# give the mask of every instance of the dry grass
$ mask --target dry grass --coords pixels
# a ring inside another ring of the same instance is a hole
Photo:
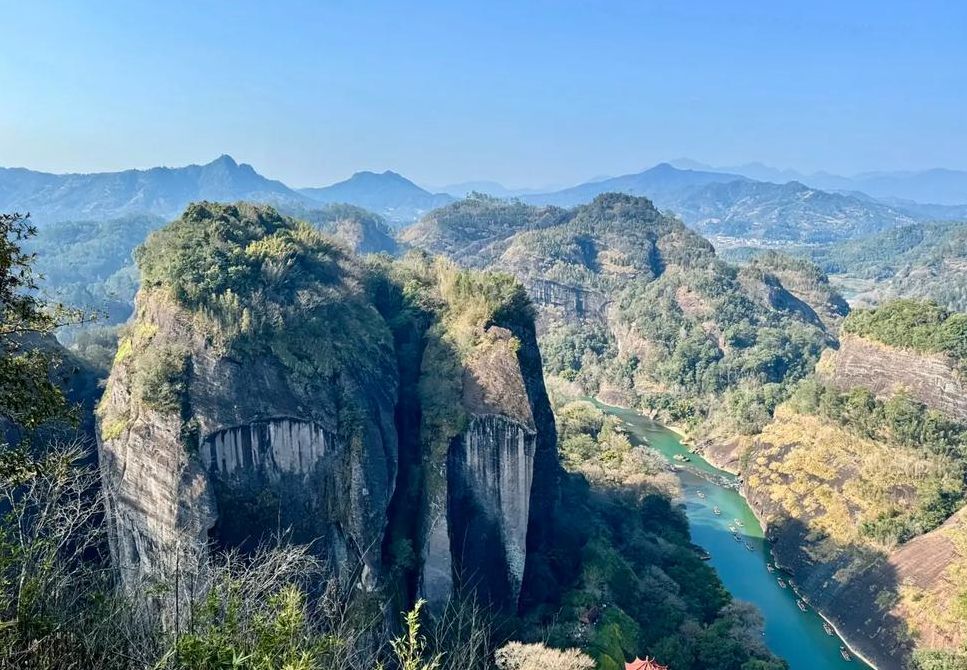
[[[839,545],[872,544],[859,533],[860,524],[892,509],[903,509],[916,503],[918,486],[929,479],[944,480],[949,476],[941,460],[910,449],[886,445],[859,437],[818,417],[799,414],[784,406],[778,409],[774,419],[763,431],[753,450],[746,475],[751,488],[765,491],[781,512],[805,522],[814,534],[827,536]]]

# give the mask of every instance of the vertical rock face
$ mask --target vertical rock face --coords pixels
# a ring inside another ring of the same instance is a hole
[[[889,346],[850,334],[842,334],[839,349],[825,351],[817,370],[823,379],[841,390],[859,386],[868,388],[877,395],[890,395],[902,390],[908,392],[919,401],[960,421],[967,421],[967,386],[956,369],[956,363],[946,356],[918,352]]]
[[[549,311],[557,318],[566,322],[571,322],[577,319],[590,319],[604,321],[608,300],[604,294],[598,291],[578,286],[571,286],[546,279],[530,278],[525,281],[528,292],[534,302],[541,307],[543,311]]]
[[[103,478],[109,501],[114,555],[126,583],[133,587],[173,567],[189,565],[207,543],[246,550],[276,535],[287,534],[292,541],[309,542],[318,539],[319,554],[339,568],[361,566],[366,583],[374,584],[380,571],[380,543],[396,475],[396,433],[392,415],[396,397],[395,368],[389,358],[379,364],[383,374],[378,383],[367,384],[343,371],[309,393],[295,387],[284,366],[270,356],[243,364],[221,351],[196,331],[192,316],[158,294],[144,293],[138,298],[137,317],[130,337],[122,343],[122,351],[131,351],[116,362],[100,410],[100,447]],[[186,360],[178,406],[158,408],[139,391],[150,351],[175,351]],[[341,406],[348,403],[362,416],[347,417]]]
[[[472,586],[487,601],[516,603],[522,583],[527,552],[527,536],[531,492],[534,469],[535,431],[511,419],[496,414],[474,417],[465,433],[452,444],[448,460],[448,499],[447,504],[452,552],[456,560],[455,573],[461,583]]]
[[[533,326],[512,330],[494,325],[487,330],[485,341],[466,362],[463,375],[461,404],[468,417],[467,427],[450,440],[441,480],[444,486],[429,490],[420,592],[433,606],[440,607],[456,588],[471,588],[483,601],[511,610],[517,607],[530,543],[543,522],[532,510],[535,496],[553,497],[557,468],[553,419],[543,386]],[[535,476],[542,481],[535,487]]]
[[[274,419],[231,428],[212,434],[205,439],[200,453],[204,465],[209,472],[225,478],[246,471],[264,471],[268,477],[280,477],[286,474],[310,475],[326,454],[331,455],[336,449],[337,437],[316,424],[289,419]]]

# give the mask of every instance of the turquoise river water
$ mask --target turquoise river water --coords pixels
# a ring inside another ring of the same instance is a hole
[[[826,633],[820,616],[809,607],[803,613],[797,604],[797,596],[790,587],[782,588],[778,583],[781,573],[767,570],[773,558],[761,527],[748,505],[735,488],[735,477],[714,467],[682,445],[677,434],[631,410],[596,403],[601,409],[621,419],[633,441],[645,442],[677,465],[685,500],[685,511],[690,524],[693,541],[711,555],[710,561],[727,589],[737,598],[755,604],[762,613],[765,621],[765,642],[772,651],[789,662],[791,670],[843,670],[869,667],[856,657],[848,662],[840,654],[841,640]],[[675,461],[675,455],[690,458],[688,462]],[[729,529],[730,525],[736,529],[737,541]],[[719,507],[720,515],[714,514],[714,507]]]

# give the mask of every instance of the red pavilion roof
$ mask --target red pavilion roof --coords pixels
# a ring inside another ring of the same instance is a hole
[[[643,660],[639,659],[636,657],[634,661],[625,664],[625,670],[668,670],[667,666],[660,665],[653,659],[647,657]]]

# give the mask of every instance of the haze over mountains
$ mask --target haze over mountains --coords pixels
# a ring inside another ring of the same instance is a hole
[[[686,160],[660,164],[638,173],[599,179],[557,191],[538,193],[507,189],[494,182],[469,182],[448,187],[454,193],[434,193],[395,172],[359,172],[344,181],[327,186],[296,189],[261,175],[251,166],[224,155],[210,163],[174,168],[162,167],[113,173],[56,175],[19,168],[0,168],[0,211],[29,211],[39,224],[69,220],[106,220],[136,214],[148,214],[172,219],[191,201],[251,201],[272,204],[290,212],[308,211],[333,203],[347,203],[377,213],[397,229],[413,223],[430,211],[478,190],[500,197],[517,197],[529,204],[569,207],[587,203],[602,193],[617,192],[650,198],[662,211],[679,215],[687,225],[725,245],[734,240],[763,244],[820,243],[852,238],[932,219],[954,220],[967,215],[967,174],[944,169],[917,173],[873,173],[849,180],[829,175],[806,176],[751,163],[728,172],[725,168],[692,169],[705,166]],[[929,201],[909,201],[911,194],[934,198]],[[815,184],[822,182],[838,188],[826,191]],[[865,193],[855,190],[856,186],[870,186]]]
[[[388,170],[381,173],[367,171],[357,172],[348,179],[326,187],[300,189],[300,193],[320,203],[348,203],[379,213],[394,222],[408,222],[416,219],[428,211],[452,202],[455,198],[445,193],[432,193],[424,189],[397,173]]]
[[[686,158],[670,161],[671,165],[681,169],[738,174],[751,179],[780,183],[795,181],[820,189],[843,191],[860,191],[873,197],[915,201],[921,203],[948,205],[962,205],[967,199],[967,171],[938,168],[919,171],[878,171],[861,173],[850,177],[823,172],[807,174],[791,169],[778,169],[759,162],[753,162],[735,166],[716,167]]]
[[[28,212],[39,222],[85,219],[108,219],[136,213],[148,213],[170,218],[177,216],[189,202],[200,200],[226,201],[245,200],[292,205],[310,205],[313,201],[277,181],[268,179],[257,173],[251,165],[237,163],[227,154],[207,164],[174,168],[164,167],[108,173],[80,174],[51,174],[20,168],[0,168],[0,210]]]

